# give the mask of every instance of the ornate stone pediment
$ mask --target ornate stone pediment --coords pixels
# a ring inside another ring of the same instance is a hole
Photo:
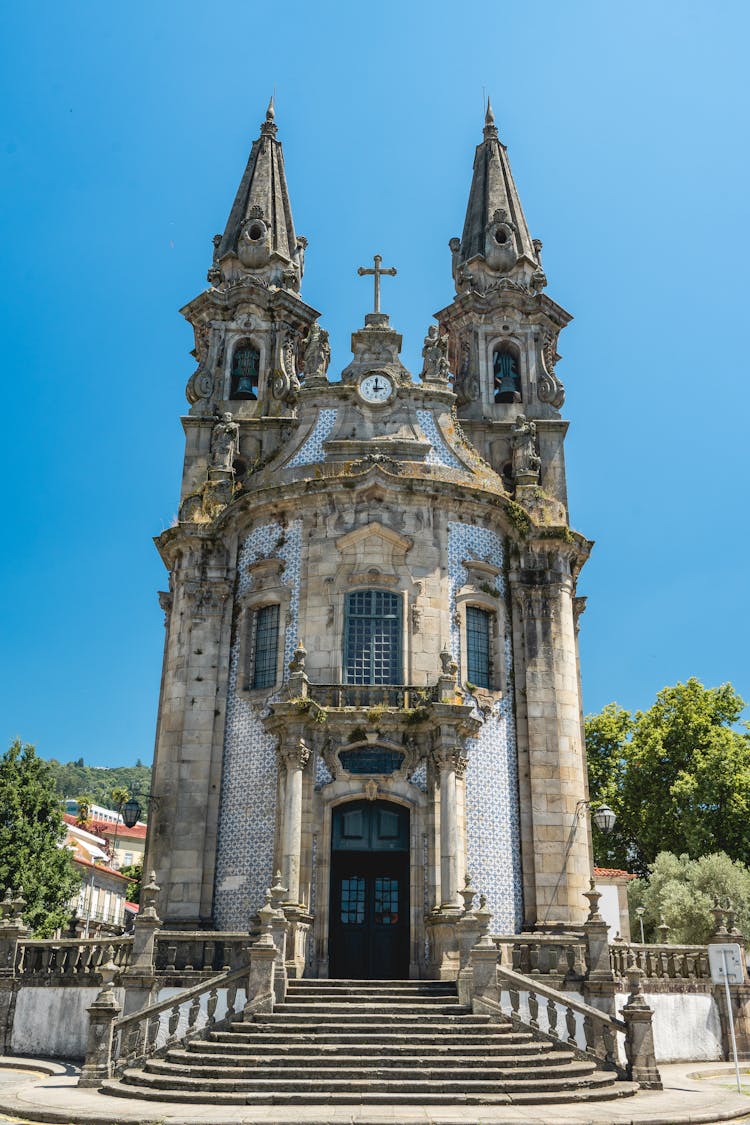
[[[387,575],[396,575],[404,563],[406,554],[410,551],[413,545],[413,540],[385,526],[376,520],[341,536],[336,541],[336,546],[341,555],[351,564],[354,573],[360,575],[370,575],[376,569],[380,581],[387,583]]]

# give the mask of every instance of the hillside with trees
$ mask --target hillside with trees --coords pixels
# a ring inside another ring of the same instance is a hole
[[[128,767],[97,767],[85,765],[83,757],[78,760],[64,764],[52,759],[47,763],[54,778],[56,790],[61,799],[86,796],[90,802],[109,808],[115,807],[112,797],[113,790],[122,789],[127,790],[129,794],[136,792],[143,794],[150,792],[151,778],[151,768],[144,765],[138,760],[136,765]],[[141,801],[144,820],[147,810],[146,801]]]

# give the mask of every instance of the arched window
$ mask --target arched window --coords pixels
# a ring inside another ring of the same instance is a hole
[[[472,605],[467,605],[466,610],[467,672],[467,681],[478,687],[490,689],[491,683],[491,661],[490,657],[491,615],[488,611]]]
[[[232,360],[230,392],[230,400],[257,400],[259,369],[259,351],[250,344],[242,343],[235,349]]]
[[[350,593],[346,599],[346,608],[344,646],[345,682],[352,684],[375,685],[397,685],[401,683],[401,654],[402,644],[401,599],[397,594],[380,590],[364,590]]]
[[[494,387],[494,401],[500,403],[522,402],[520,370],[518,356],[507,347],[501,347],[494,352],[493,359]]]

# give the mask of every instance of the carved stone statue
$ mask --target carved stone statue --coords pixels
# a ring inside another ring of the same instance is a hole
[[[211,468],[228,472],[232,472],[234,459],[239,447],[239,427],[232,419],[232,414],[227,412],[222,415],[212,429],[210,449],[210,462]]]
[[[331,355],[328,332],[317,323],[310,327],[303,363],[306,383],[325,381]]]
[[[514,475],[517,481],[530,478],[537,479],[541,465],[541,461],[536,451],[536,424],[532,421],[527,421],[524,415],[518,415],[512,431],[512,458]]]
[[[421,377],[425,382],[447,382],[449,375],[449,368],[447,356],[448,350],[448,339],[447,335],[440,336],[437,325],[431,325],[425,338],[422,353],[424,361]]]

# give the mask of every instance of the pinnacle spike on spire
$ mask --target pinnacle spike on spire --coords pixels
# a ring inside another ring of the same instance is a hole
[[[505,146],[500,141],[491,102],[488,96],[484,119],[483,140],[476,150],[472,180],[462,237],[451,241],[454,277],[458,285],[461,272],[489,271],[489,277],[520,270],[531,271],[538,269],[538,260],[513,178]],[[471,266],[472,261],[481,264]]]
[[[498,134],[494,114],[489,96],[487,97],[487,106],[485,115],[484,130],[484,135],[485,139],[493,138],[497,138]]]
[[[305,240],[298,237],[295,232],[285,173],[282,146],[277,137],[278,128],[275,122],[275,96],[271,95],[258,138],[254,143],[224,231],[216,247],[215,266],[224,261],[232,277],[237,272],[250,271],[257,276],[268,274],[271,282],[298,289],[303,267]]]

